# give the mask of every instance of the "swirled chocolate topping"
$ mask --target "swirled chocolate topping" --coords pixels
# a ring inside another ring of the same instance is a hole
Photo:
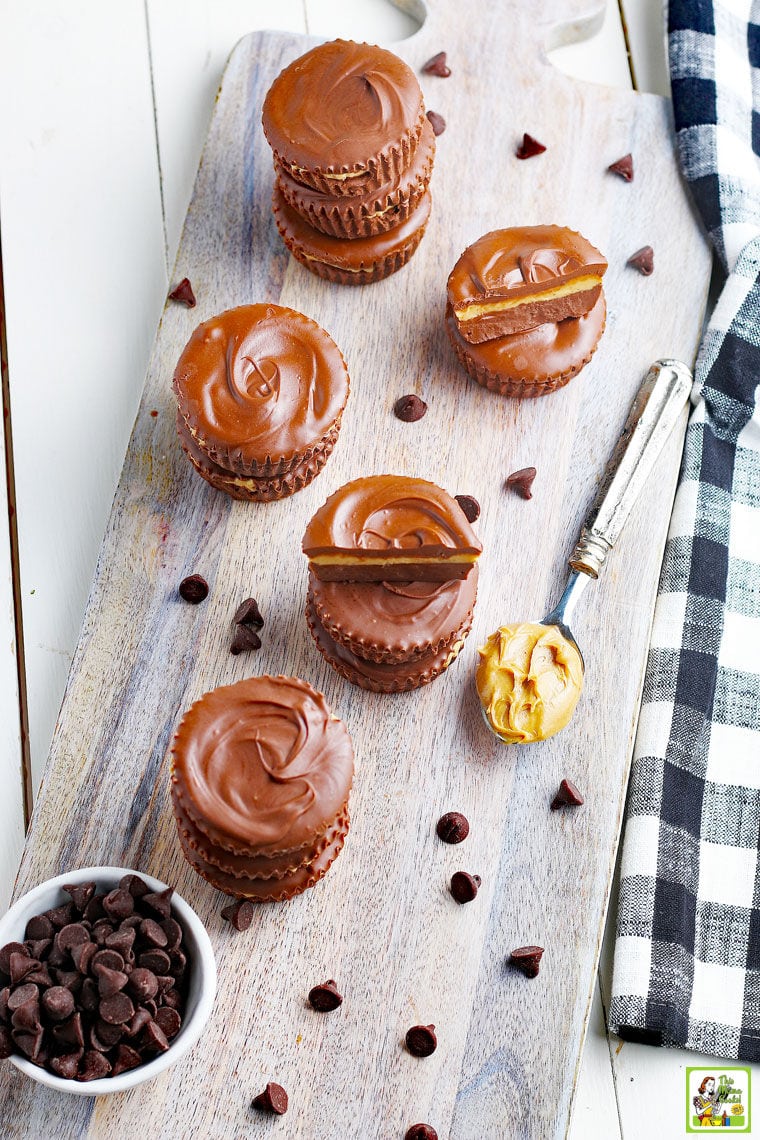
[[[173,746],[173,779],[181,785],[184,802],[191,817],[208,823],[212,830],[246,845],[250,852],[266,853],[301,847],[335,818],[345,804],[353,775],[353,748],[345,725],[331,714],[323,696],[299,678],[260,676],[209,691],[189,708],[177,731]]]
[[[340,350],[326,331],[306,316],[291,309],[271,304],[257,304],[231,309],[197,326],[181,356],[172,379],[181,415],[196,438],[213,457],[227,458],[234,467],[245,466],[255,470],[275,461],[291,462],[326,436],[347,402],[350,381]]]
[[[310,568],[322,581],[445,581],[464,578],[483,549],[460,506],[446,491],[429,481],[397,475],[380,475],[353,480],[336,491],[314,515],[307,527],[302,546],[310,562]]]
[[[298,167],[341,172],[366,167],[368,159],[418,130],[423,110],[422,94],[417,79],[409,66],[392,53],[372,45],[337,40],[315,47],[285,68],[275,80],[264,101],[262,119],[265,135],[275,153],[298,178]]]
[[[487,233],[465,250],[454,267],[448,279],[448,299],[456,318],[459,332],[468,342],[477,343],[526,330],[537,325],[583,315],[595,305],[600,296],[602,279],[608,264],[602,254],[579,233],[563,227],[548,225],[497,230]]]

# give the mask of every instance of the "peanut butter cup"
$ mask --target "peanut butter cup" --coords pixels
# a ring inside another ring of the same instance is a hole
[[[339,196],[359,194],[393,181],[409,166],[424,123],[424,106],[419,84],[411,68],[394,54],[373,45],[337,40],[316,46],[285,68],[273,83],[263,104],[262,123],[264,132],[279,164],[296,180],[323,193]]]
[[[349,392],[349,378],[342,354],[328,333],[311,319],[291,309],[271,304],[254,304],[231,309],[201,324],[193,333],[178,362],[173,380],[180,416],[194,444],[210,462],[226,472],[249,477],[269,479],[284,475],[322,451],[338,429]]]
[[[342,849],[349,823],[347,802],[353,775],[353,749],[345,725],[328,710],[324,697],[299,678],[262,676],[249,679],[205,693],[185,714],[172,745],[172,797],[182,851],[194,869],[218,889],[235,896],[264,901],[282,900],[302,891],[321,878]]]
[[[465,578],[482,551],[482,547],[459,503],[444,490],[430,481],[397,475],[378,475],[353,480],[337,490],[313,516],[306,529],[302,545],[315,575],[323,581],[362,582],[385,582],[416,581],[441,582]]]

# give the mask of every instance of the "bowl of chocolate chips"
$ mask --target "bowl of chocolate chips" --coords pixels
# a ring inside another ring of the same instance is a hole
[[[40,1083],[67,1092],[89,1096],[121,1092],[158,1075],[186,1054],[199,1037],[210,1015],[216,990],[216,964],[207,931],[191,907],[166,884],[147,875],[116,867],[87,867],[47,880],[19,899],[0,921],[0,1056]]]

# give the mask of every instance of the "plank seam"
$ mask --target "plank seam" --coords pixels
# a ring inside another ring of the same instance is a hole
[[[169,251],[164,188],[164,183],[161,154],[156,93],[148,1],[144,0],[144,9],[147,47],[154,129],[155,144],[159,183],[159,187],[164,243],[164,256],[167,281],[170,280],[171,267],[169,263]]]
[[[0,381],[2,393],[4,443],[5,447],[5,474],[7,493],[12,596],[13,601],[20,739],[20,776],[22,784],[24,827],[28,829],[33,803],[33,787],[28,724],[28,707],[24,647],[20,568],[11,419],[11,409],[3,276],[2,243],[0,236]]]
[[[632,86],[635,91],[639,91],[639,87],[636,76],[630,39],[624,6],[624,0],[617,0],[617,4],[620,18],[626,53],[627,60]]]

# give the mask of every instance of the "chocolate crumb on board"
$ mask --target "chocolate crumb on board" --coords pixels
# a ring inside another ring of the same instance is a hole
[[[398,398],[394,405],[394,413],[396,417],[405,422],[415,422],[421,419],[426,413],[428,405],[421,398],[414,394],[408,394]]]
[[[411,1054],[419,1058],[430,1056],[437,1047],[437,1038],[435,1032],[435,1025],[420,1025],[412,1026],[407,1032],[405,1036],[406,1047]]]
[[[235,625],[248,625],[252,626],[256,629],[261,629],[265,623],[256,600],[251,597],[246,599],[240,604],[235,613],[233,620]]]
[[[418,1123],[411,1126],[405,1134],[404,1140],[438,1140],[438,1134],[432,1126],[424,1123]]]
[[[532,486],[536,476],[537,472],[535,467],[527,467],[518,470],[510,474],[506,480],[506,487],[512,490],[525,500],[532,499]]]
[[[168,295],[169,299],[182,303],[189,308],[195,307],[197,303],[191,283],[189,278],[185,277],[179,283]]]
[[[540,962],[544,952],[544,948],[536,945],[528,945],[512,950],[509,958],[510,964],[517,968],[528,978],[535,978],[539,972]]]
[[[309,992],[308,997],[309,1004],[318,1012],[329,1012],[338,1008],[343,1003],[343,997],[339,992],[334,979],[330,979],[325,982],[312,988]]]
[[[469,495],[456,495],[455,500],[460,506],[469,522],[472,523],[478,519],[481,511],[480,505],[474,497]]]
[[[444,78],[451,76],[451,70],[447,64],[447,53],[441,50],[428,60],[422,67],[422,73]]]
[[[288,1095],[283,1087],[273,1082],[268,1082],[263,1092],[256,1096],[252,1102],[252,1107],[277,1115],[283,1115],[288,1109]]]
[[[239,899],[230,905],[223,908],[221,912],[222,918],[229,922],[234,929],[239,932],[243,932],[249,928],[252,922],[253,916],[253,903],[248,899]]]
[[[180,583],[178,589],[181,598],[191,604],[196,605],[205,600],[209,592],[209,587],[207,582],[201,575],[193,574],[183,579]]]
[[[458,844],[465,840],[469,833],[469,822],[463,814],[458,812],[448,812],[439,818],[436,827],[437,836],[444,842],[451,844]]]
[[[464,904],[474,900],[477,895],[481,882],[480,876],[460,871],[453,874],[450,884],[450,892],[457,903]]]
[[[515,153],[517,158],[522,160],[539,155],[547,150],[546,146],[527,133],[523,133],[523,138],[521,143],[517,148]]]
[[[443,116],[433,110],[427,110],[426,115],[432,127],[434,135],[437,137],[444,133],[446,126],[446,122]]]
[[[261,648],[261,641],[254,629],[246,625],[238,624],[230,648],[230,653],[236,656],[243,652],[253,650],[257,650]]]
[[[633,161],[632,154],[628,153],[608,166],[608,171],[618,175],[626,182],[632,182],[634,177]]]

